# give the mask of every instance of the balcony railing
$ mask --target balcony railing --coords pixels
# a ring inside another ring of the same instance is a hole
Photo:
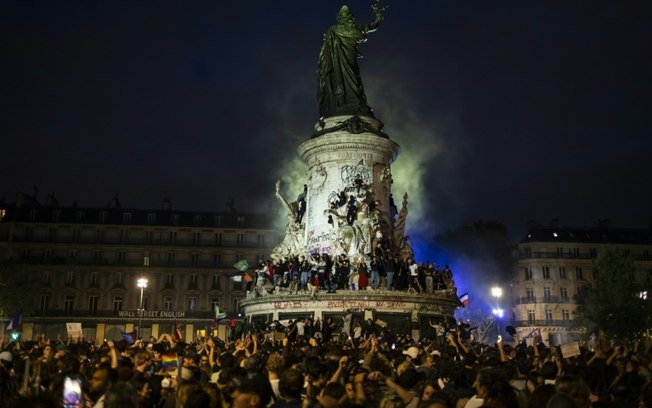
[[[573,303],[569,297],[551,296],[536,297],[532,297],[523,297],[515,299],[515,304],[521,304],[552,303]]]
[[[523,320],[519,321],[515,321],[514,324],[518,327],[533,327],[550,326],[569,327],[574,325],[574,322],[571,320]]]
[[[266,243],[262,246],[257,242],[247,242],[241,243],[236,240],[228,240],[224,239],[220,242],[208,239],[199,241],[190,239],[177,239],[171,240],[167,238],[158,239],[134,238],[120,239],[122,238],[104,237],[100,238],[94,237],[89,237],[74,239],[70,237],[61,238],[57,237],[53,238],[49,237],[30,237],[15,235],[11,238],[15,242],[30,243],[68,244],[91,245],[129,245],[152,246],[164,246],[220,248],[242,248],[251,249],[255,248],[268,249],[272,248],[272,245]]]

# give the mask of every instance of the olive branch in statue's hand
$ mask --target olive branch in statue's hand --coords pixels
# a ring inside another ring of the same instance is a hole
[[[390,6],[383,6],[380,2],[380,0],[375,0],[371,7],[375,15],[380,17],[384,16],[385,12],[388,8]]]

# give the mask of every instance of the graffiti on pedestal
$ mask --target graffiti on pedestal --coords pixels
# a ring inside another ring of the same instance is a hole
[[[399,309],[403,310],[410,306],[407,303],[399,301],[366,301],[344,300],[334,300],[332,301],[327,301],[322,303],[322,306],[327,309],[340,309],[344,310],[349,309],[353,310],[378,309]],[[294,301],[283,301],[279,302],[274,302],[273,305],[274,309],[280,310],[291,309],[302,309],[307,307],[314,308],[315,306],[314,302]]]

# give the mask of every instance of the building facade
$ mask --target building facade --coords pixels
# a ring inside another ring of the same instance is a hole
[[[597,228],[574,228],[554,226],[533,226],[528,229],[526,236],[518,245],[516,254],[517,260],[512,284],[513,302],[513,315],[516,331],[522,337],[526,337],[538,329],[544,342],[550,345],[558,345],[577,340],[582,336],[582,329],[574,324],[576,313],[576,296],[584,288],[591,285],[594,279],[592,264],[601,247],[608,246],[621,250],[633,259],[637,268],[636,279],[643,281],[652,281],[652,229],[635,229],[611,228],[607,222],[602,222]]]
[[[121,339],[121,332],[131,332],[142,319],[142,336],[170,333],[175,323],[187,338],[192,338],[198,331],[211,329],[215,306],[235,317],[240,311],[240,301],[245,295],[241,282],[230,278],[236,274],[233,264],[243,259],[253,263],[266,258],[279,239],[279,232],[271,227],[271,217],[263,214],[241,213],[232,208],[222,212],[193,212],[172,210],[168,200],[161,210],[122,209],[116,199],[106,208],[61,207],[51,196],[44,206],[29,196],[20,193],[15,203],[0,206],[0,257],[7,263],[5,278],[11,280],[20,294],[25,296],[22,301],[24,337],[44,334],[50,338],[67,337],[66,323],[81,323],[85,338],[96,339]],[[136,284],[139,278],[147,279],[147,287],[142,290],[142,315],[140,310],[141,290]]]

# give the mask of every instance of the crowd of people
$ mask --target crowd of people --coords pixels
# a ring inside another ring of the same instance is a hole
[[[379,254],[366,258],[353,257],[351,261],[347,256],[341,255],[332,257],[327,254],[314,254],[308,257],[301,256],[275,261],[260,262],[255,271],[255,278],[244,272],[245,290],[255,295],[261,296],[276,292],[299,293],[309,293],[313,298],[318,291],[323,290],[327,293],[334,293],[338,290],[393,290],[432,294],[442,290],[453,290],[455,286],[451,269],[448,265],[441,266],[429,261],[417,262],[411,258],[403,260],[396,256],[387,259]]]
[[[314,330],[301,330],[285,336],[271,336],[263,332],[250,332],[232,341],[224,342],[216,338],[198,338],[190,344],[175,341],[170,335],[127,343],[51,340],[41,337],[32,341],[13,341],[4,337],[0,354],[0,407],[97,407],[101,408],[164,407],[336,407],[531,408],[652,407],[652,337],[620,345],[601,340],[592,348],[579,348],[580,352],[565,356],[560,347],[547,347],[540,341],[490,345],[474,343],[473,337],[464,335],[463,325],[453,326],[445,335],[417,340],[369,322],[359,336],[324,336]],[[67,386],[78,383],[78,394]]]

